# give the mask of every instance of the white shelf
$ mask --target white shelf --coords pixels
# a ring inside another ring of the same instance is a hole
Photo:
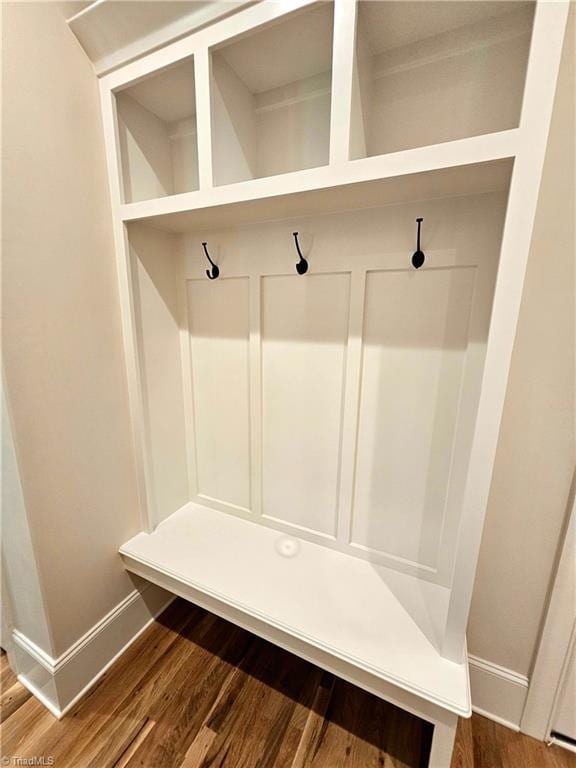
[[[123,221],[146,220],[156,228],[178,232],[217,226],[233,226],[247,222],[282,219],[292,216],[319,214],[419,200],[483,193],[507,189],[509,185],[517,136],[516,129],[506,132],[350,162],[339,168],[329,166],[292,173],[277,177],[266,178],[123,205],[120,211]]]
[[[140,533],[120,548],[126,568],[175,592],[174,582],[178,583],[180,593],[191,598],[198,592],[217,601],[225,617],[227,608],[257,620],[372,675],[462,716],[470,715],[470,699],[466,659],[460,665],[441,657],[437,646],[449,601],[449,590],[368,562],[190,502],[161,523],[152,534]]]

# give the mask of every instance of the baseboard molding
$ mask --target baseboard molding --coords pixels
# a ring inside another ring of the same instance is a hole
[[[469,654],[469,665],[472,705],[473,711],[517,732],[520,730],[520,723],[528,691],[529,682],[528,678],[501,666]]]
[[[576,754],[576,745],[569,741],[567,741],[560,736],[552,735],[549,740],[548,745],[555,745],[561,748]]]
[[[62,719],[64,713],[60,711],[51,698],[45,694],[46,693],[39,689],[23,674],[18,674],[17,677],[18,681],[38,700],[49,710],[52,715],[59,719]]]
[[[58,718],[63,717],[98,680],[115,661],[174,599],[174,595],[152,584],[145,583],[141,588],[133,591],[84,635],[57,658],[52,657],[15,628],[12,633],[19,681]]]

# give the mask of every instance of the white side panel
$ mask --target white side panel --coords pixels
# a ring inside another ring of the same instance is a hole
[[[354,60],[351,114],[350,159],[365,157],[367,153],[367,126],[372,98],[372,60],[367,39],[364,28],[363,17],[359,16],[357,20]]]
[[[203,190],[210,189],[213,185],[213,160],[212,156],[214,145],[212,137],[212,127],[213,123],[211,94],[212,90],[211,73],[211,57],[208,49],[202,49],[194,55],[195,67],[195,90],[198,160],[199,189]]]
[[[353,101],[355,60],[354,52],[355,42],[357,8],[356,3],[351,3],[346,0],[334,0],[334,23],[332,65],[332,97],[330,125],[330,163],[332,167],[344,164],[348,161],[353,127],[351,123],[351,105]]]
[[[444,519],[450,470],[466,351],[474,280],[474,268],[448,268],[423,271],[376,271],[367,273],[361,400],[356,469],[355,502],[353,512],[352,541],[356,544],[435,569]]]
[[[134,202],[172,194],[174,190],[173,185],[171,147],[166,123],[147,110],[127,94],[119,93],[117,97],[118,135],[125,201]]]
[[[576,645],[572,645],[571,656],[564,677],[564,682],[554,718],[552,724],[552,732],[573,742],[576,741]]]
[[[262,282],[263,502],[263,515],[331,536],[335,535],[339,476],[343,400],[350,293],[350,274],[325,274],[302,277],[298,275],[265,277]]]
[[[175,194],[198,189],[199,185],[197,132],[194,118],[189,118],[170,125],[170,140],[173,175],[173,190]]]
[[[214,53],[211,59],[212,83],[212,137],[214,181],[216,185],[233,183],[254,178],[255,158],[255,134],[256,128],[254,110],[254,98],[252,94],[220,54]]]
[[[184,408],[179,337],[178,277],[177,264],[173,251],[173,236],[143,226],[131,225],[129,238],[132,266],[137,340],[142,380],[148,473],[154,522],[158,523],[188,500]]]
[[[188,310],[190,334],[198,497],[218,501],[246,511],[251,508],[250,475],[249,385],[249,280],[245,278],[221,278],[217,280],[192,280],[188,282]]]
[[[526,267],[536,209],[568,9],[568,2],[538,2],[536,9],[520,128],[522,144],[515,162],[502,241],[500,266],[494,296],[490,332],[475,431],[471,443],[469,469],[467,475],[456,551],[454,577],[443,656],[458,662],[465,652],[465,633],[495,457]]]
[[[570,666],[574,667],[574,656],[576,644],[576,585],[574,577],[574,554],[576,550],[576,500],[573,500],[545,621],[542,636],[530,682],[530,687],[521,723],[521,731],[540,740],[549,740],[552,729],[576,738],[570,731],[570,702],[562,704],[562,695],[570,696],[570,689],[574,690],[574,672],[572,668],[572,680],[567,676]],[[555,722],[557,713],[560,718]],[[563,706],[568,708],[561,712]]]

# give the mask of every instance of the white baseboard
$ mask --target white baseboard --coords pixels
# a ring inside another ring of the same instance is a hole
[[[133,591],[84,635],[55,660],[15,628],[12,633],[19,681],[59,719],[90,689],[114,662],[173,600],[175,596],[154,585],[146,583],[139,589]]]
[[[567,750],[571,752],[576,754],[576,745],[575,745],[559,736],[553,736],[549,739],[548,746],[554,745]]]
[[[515,731],[520,731],[520,723],[528,691],[529,682],[528,678],[491,662],[469,655],[469,665],[472,705],[473,711]]]

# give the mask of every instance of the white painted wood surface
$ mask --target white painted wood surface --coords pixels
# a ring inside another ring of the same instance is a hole
[[[363,122],[365,155],[376,155],[514,128],[519,122],[532,25],[533,4],[521,2],[454,2],[448,7],[432,7],[416,2],[391,3],[370,0],[359,3],[356,106],[363,114],[355,117]],[[353,156],[363,156],[357,147]]]
[[[436,622],[441,623],[448,599],[448,590],[388,570],[296,537],[288,536],[227,514],[190,503],[162,523],[153,534],[139,534],[120,549],[128,568],[140,563],[168,576],[176,575],[179,581],[248,615],[253,616],[410,692],[421,695],[455,713],[466,716],[470,713],[467,666],[442,659],[436,648]]]
[[[58,657],[51,656],[21,631],[13,630],[13,647],[19,681],[58,719],[64,717],[90,690],[114,663],[174,599],[174,595],[150,583],[142,583],[140,587],[132,592]]]
[[[339,165],[335,168],[319,168],[282,175],[283,184],[279,185],[276,177],[257,179],[219,187],[205,186],[202,190],[120,206],[119,217],[124,222],[143,221],[152,226],[172,232],[200,231],[220,227],[243,226],[250,223],[290,218],[294,216],[320,215],[408,202],[418,199],[427,200],[509,190],[516,133],[512,132],[464,140],[460,142],[387,155]]]
[[[576,588],[574,580],[574,554],[576,550],[576,499],[572,499],[564,539],[548,607],[542,634],[532,674],[526,703],[521,722],[521,731],[541,740],[548,740],[555,727],[554,718],[562,696],[570,693],[570,686],[574,687],[574,680],[569,680],[567,674],[576,646]]]
[[[342,434],[342,414],[350,303],[350,275],[345,273],[312,274],[304,281],[296,274],[263,277],[261,281],[262,309],[262,456],[263,512],[266,517],[332,537],[336,535],[338,488]]]
[[[124,201],[130,203],[198,189],[199,181],[194,66],[192,58],[184,61],[145,78],[118,93],[117,104],[118,125],[124,196]]]
[[[174,325],[172,344],[165,343],[159,362],[172,349],[172,363],[149,373],[160,380],[182,364],[190,489],[193,500],[243,516],[255,514],[260,522],[405,571],[449,586],[471,435],[478,398],[506,195],[496,193],[489,195],[250,226],[236,231],[218,230],[181,236],[174,246],[166,234],[166,260],[176,279],[187,282],[175,314],[187,319],[184,327]],[[416,274],[410,262],[417,213],[423,214],[430,229],[426,265]],[[293,268],[297,258],[292,233],[297,230],[310,264],[309,274],[299,277]],[[201,244],[204,238],[222,273],[216,282],[205,279],[206,261]],[[154,483],[172,487],[172,477],[155,475]],[[173,247],[182,263],[174,272]],[[162,234],[149,229],[151,243]],[[350,258],[350,243],[354,244],[353,271]],[[178,333],[184,339],[178,355]]]
[[[249,375],[248,360],[249,325],[249,284],[246,278],[222,278],[216,281],[196,280],[188,282],[188,305],[190,336],[196,465],[198,494],[201,498],[212,499],[245,511],[250,511]],[[217,252],[212,251],[213,258],[217,259]]]
[[[213,150],[215,161],[215,185],[222,185],[328,164],[330,136],[331,75],[333,3],[325,2],[287,15],[274,23],[227,42],[211,51],[213,99],[212,104]]]
[[[370,550],[384,551],[395,557],[433,569],[438,568],[439,548],[445,513],[468,339],[475,273],[474,267],[415,271],[374,271],[367,274],[364,322],[362,382],[360,400],[354,515],[351,536],[354,543]]]
[[[72,9],[77,5],[87,6],[68,16],[68,24],[92,62],[97,75],[101,75],[193,31],[224,17],[230,15],[251,4],[255,0],[147,0],[137,5],[111,0],[95,0],[85,3],[65,2]]]
[[[568,3],[540,2],[536,8],[525,92],[520,123],[521,144],[515,162],[503,235],[499,270],[495,290],[485,367],[477,416],[477,424],[471,444],[470,463],[462,505],[463,511],[456,549],[455,575],[443,654],[457,661],[465,651],[465,635],[484,521],[488,499],[522,293],[523,284],[535,216],[568,9]]]
[[[564,675],[564,679],[557,706],[552,723],[552,732],[558,740],[564,738],[568,743],[576,741],[576,632],[575,635]]]
[[[431,701],[428,695],[414,695],[406,689],[329,652],[289,631],[285,631],[267,621],[233,606],[219,598],[196,588],[179,577],[170,575],[157,567],[127,556],[131,571],[154,584],[163,585],[172,592],[258,635],[328,671],[405,710],[432,723],[434,727],[429,764],[430,768],[449,768],[458,718],[457,714]]]
[[[155,519],[159,522],[188,500],[188,481],[184,414],[185,410],[178,335],[180,324],[177,273],[174,252],[174,237],[163,232],[136,225],[130,231],[130,255],[135,311],[135,326],[145,417],[143,421],[146,449],[146,463],[149,482],[149,503]]]
[[[538,2],[527,54],[532,9],[523,3],[361,3],[359,15],[347,0],[335,0],[332,64],[325,68],[321,44],[316,51],[305,44],[304,18],[317,12],[310,0],[260,4],[179,40],[103,78],[101,86],[131,379],[135,440],[142,459],[143,505],[151,531],[159,519],[150,503],[153,488],[167,480],[146,456],[154,439],[143,407],[150,374],[142,364],[136,344],[133,276],[127,251],[134,220],[182,235],[174,240],[178,281],[177,342],[170,344],[170,371],[181,366],[189,495],[205,507],[187,506],[169,516],[152,535],[141,534],[125,550],[130,569],[273,640],[436,723],[432,765],[448,766],[457,710],[438,699],[443,674],[409,698],[399,635],[386,639],[386,627],[408,626],[405,613],[429,642],[430,657],[419,667],[418,676],[444,664],[459,669],[465,656],[465,631],[568,6],[562,2]],[[199,190],[123,204],[115,95],[149,75],[194,56]],[[327,633],[318,645],[302,639],[302,627],[316,620],[290,591],[293,579],[281,575],[299,559],[276,557],[269,564],[278,576],[270,596],[268,579],[250,573],[268,542],[296,532],[302,553],[317,552],[303,593],[317,580],[322,588],[334,589],[334,576],[318,564],[339,562],[356,573],[384,573],[395,599],[361,600],[362,585],[349,593],[347,579],[336,581],[346,598],[312,630]],[[370,636],[362,622],[373,621],[367,605],[382,607],[381,644],[390,641],[386,680],[365,671],[372,650],[362,644]],[[321,644],[335,634],[334,621],[342,609],[350,610],[347,641],[364,658],[345,660]],[[414,248],[414,218],[423,215],[426,266],[416,274],[408,261]],[[311,271],[304,278],[295,275],[292,232],[298,230]],[[201,244],[206,239],[223,276],[207,282]],[[252,556],[245,569],[230,569],[242,557],[229,530]],[[297,54],[287,45],[294,29],[304,36]],[[434,595],[445,594],[446,613],[434,609]],[[262,615],[251,610],[261,598],[267,605]],[[272,604],[290,616],[271,616]],[[211,560],[201,546],[210,541]]]

